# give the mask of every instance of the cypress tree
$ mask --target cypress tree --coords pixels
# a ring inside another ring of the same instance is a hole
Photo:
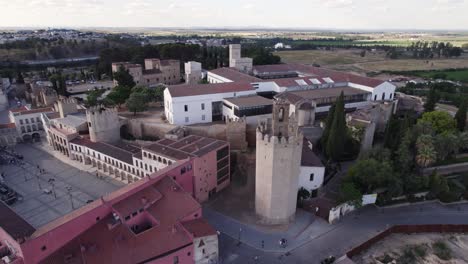
[[[428,94],[426,99],[426,103],[424,105],[425,112],[431,112],[435,110],[436,105],[438,101],[438,96],[436,91],[435,88],[431,88]]]
[[[465,130],[467,114],[467,104],[466,100],[463,100],[460,105],[458,110],[456,113],[455,118],[457,123],[457,127],[459,131],[463,131]]]
[[[335,110],[335,104],[333,104],[330,108],[328,113],[325,125],[325,127],[321,140],[321,144],[323,149],[326,153],[326,148],[331,127],[333,123],[334,114]]]
[[[344,104],[344,95],[342,91],[336,103],[334,114],[333,122],[330,131],[329,138],[328,136],[326,151],[327,149],[327,155],[333,160],[339,160],[343,155],[345,150],[345,146],[347,139],[347,129],[345,117]]]

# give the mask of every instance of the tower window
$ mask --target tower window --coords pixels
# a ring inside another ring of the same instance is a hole
[[[385,93],[383,93],[382,96],[382,100],[385,100]]]
[[[205,110],[205,104],[203,102],[201,105],[201,110]]]
[[[310,181],[314,181],[314,173],[311,173],[310,176]]]
[[[279,122],[283,122],[284,118],[284,109],[282,106],[279,110]]]
[[[184,105],[184,111],[187,112],[188,112],[188,105]]]

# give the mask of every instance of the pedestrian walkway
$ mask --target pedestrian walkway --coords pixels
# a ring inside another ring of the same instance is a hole
[[[203,207],[203,215],[216,229],[241,243],[244,243],[254,248],[268,252],[281,252],[286,253],[329,231],[334,229],[337,225],[330,225],[322,219],[302,210],[298,210],[295,221],[291,224],[287,230],[283,231],[269,231],[263,230],[254,225],[243,223],[231,217],[220,213],[208,207]],[[279,245],[282,239],[286,240],[286,245]]]
[[[35,148],[46,152],[53,156],[55,158],[82,171],[87,172],[91,174],[95,174],[97,172],[97,168],[95,167],[85,165],[77,161],[73,160],[57,151],[56,151],[50,146],[46,143],[45,142],[41,142],[39,143],[35,143],[31,145],[31,146]]]
[[[335,224],[329,224],[320,218],[316,218],[302,231],[297,229],[307,216],[298,211],[296,222],[287,232],[265,232],[251,225],[239,222],[235,219],[220,213],[208,207],[203,208],[204,216],[217,230],[239,242],[266,253],[282,253],[301,252],[301,255],[306,255],[304,251],[311,246],[315,249],[314,254],[324,257],[330,255],[341,256],[344,252],[372,237],[393,225],[416,224],[467,224],[468,214],[468,204],[463,203],[444,205],[435,201],[418,204],[414,204],[393,208],[380,208],[370,205],[351,213]],[[283,238],[287,239],[287,246],[283,248],[279,244],[279,240]]]

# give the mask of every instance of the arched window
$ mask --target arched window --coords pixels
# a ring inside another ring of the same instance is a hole
[[[383,93],[382,96],[382,100],[385,100],[385,93]]]
[[[282,106],[279,110],[279,122],[283,122],[284,118],[284,109]]]

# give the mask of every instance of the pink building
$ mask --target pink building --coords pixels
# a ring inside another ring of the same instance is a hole
[[[191,135],[178,140],[164,139],[157,141],[157,142],[142,149],[142,158],[143,164],[152,166],[158,169],[163,168],[169,164],[178,160],[190,158],[193,162],[193,187],[192,191],[194,196],[199,202],[203,202],[209,199],[210,197],[228,186],[230,182],[230,151],[228,142],[199,136]],[[183,175],[184,170],[180,171]]]
[[[175,181],[184,177],[193,177],[195,167],[192,161],[187,159],[173,164],[139,181],[126,186],[46,225],[36,230],[26,223],[5,205],[0,206],[0,257],[12,263],[45,263],[49,264],[60,263],[99,263],[143,263],[178,264],[192,263],[201,264],[218,263],[218,240],[216,231],[202,218],[201,205]]]

